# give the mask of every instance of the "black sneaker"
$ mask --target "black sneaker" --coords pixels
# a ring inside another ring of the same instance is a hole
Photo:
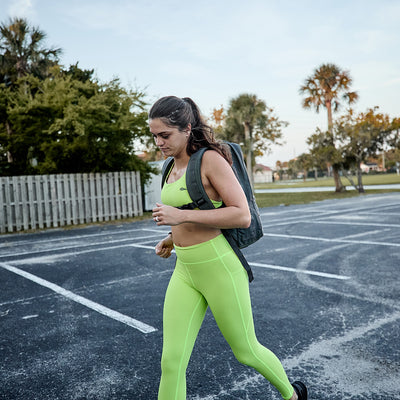
[[[308,393],[305,384],[299,381],[295,381],[292,385],[298,397],[298,400],[307,400],[308,398]]]

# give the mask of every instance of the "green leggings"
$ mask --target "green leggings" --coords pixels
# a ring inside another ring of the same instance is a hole
[[[273,353],[258,342],[254,329],[247,273],[222,234],[210,241],[187,247],[175,247],[177,258],[176,266],[167,289],[164,306],[163,329],[163,350],[161,364],[162,372],[158,400],[186,400],[186,370],[196,338],[209,305],[220,330],[232,349],[238,361],[257,370],[278,389],[284,399],[290,399],[293,394],[293,389],[279,360]]]

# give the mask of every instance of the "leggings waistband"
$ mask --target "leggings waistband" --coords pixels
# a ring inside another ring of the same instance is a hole
[[[231,247],[222,233],[216,237],[205,242],[189,246],[183,247],[178,246],[174,245],[176,254],[179,260],[184,263],[188,264],[206,262],[213,259],[217,258],[229,252],[233,251]]]

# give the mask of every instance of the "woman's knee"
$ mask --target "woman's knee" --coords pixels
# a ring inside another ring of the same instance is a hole
[[[173,351],[163,351],[161,362],[161,369],[163,374],[173,375],[181,373],[186,371],[187,365],[183,356],[181,352]]]
[[[239,346],[237,346],[231,347],[234,355],[235,357],[240,363],[245,365],[252,366],[256,360],[254,352],[250,345],[247,344],[247,343],[243,343]]]

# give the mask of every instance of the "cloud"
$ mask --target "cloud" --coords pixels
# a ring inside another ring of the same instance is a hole
[[[8,13],[10,17],[23,17],[28,19],[32,19],[35,15],[34,4],[33,0],[14,0],[10,2],[8,9]]]

